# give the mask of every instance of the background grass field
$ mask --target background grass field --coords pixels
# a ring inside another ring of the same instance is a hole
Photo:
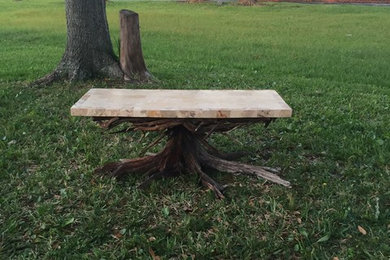
[[[0,258],[66,258],[70,259],[89,258],[150,258],[152,252],[162,258],[231,259],[293,258],[342,259],[388,259],[390,255],[390,98],[390,8],[362,6],[330,5],[271,4],[253,7],[206,4],[188,4],[169,2],[108,2],[107,10],[113,44],[118,44],[118,11],[124,7],[140,13],[143,50],[148,69],[161,81],[153,85],[119,86],[129,88],[236,89],[276,89],[294,110],[293,118],[279,120],[267,127],[254,126],[232,133],[240,143],[235,143],[223,136],[215,135],[211,141],[225,151],[248,149],[252,154],[242,160],[255,164],[282,168],[283,177],[293,183],[292,190],[259,180],[216,173],[212,175],[221,182],[229,185],[225,200],[215,200],[212,193],[199,186],[194,176],[158,181],[147,192],[134,189],[141,176],[129,177],[124,183],[92,174],[93,169],[108,161],[137,156],[143,146],[153,139],[153,133],[140,141],[140,134],[112,135],[102,131],[89,119],[70,117],[69,108],[91,87],[110,87],[109,83],[96,81],[71,85],[65,83],[43,88],[29,88],[25,84],[51,71],[61,59],[66,39],[64,1],[0,1]]]

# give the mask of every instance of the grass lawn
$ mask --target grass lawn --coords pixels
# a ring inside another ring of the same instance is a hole
[[[276,89],[294,110],[293,118],[277,120],[266,129],[259,125],[232,133],[239,143],[220,135],[212,135],[211,142],[227,152],[246,148],[252,154],[241,160],[254,164],[282,168],[282,177],[294,184],[291,190],[259,179],[216,173],[212,175],[223,184],[230,184],[224,200],[215,200],[213,193],[198,186],[196,176],[187,176],[155,182],[146,192],[134,188],[141,176],[132,176],[121,182],[93,174],[93,169],[108,161],[136,156],[147,143],[153,140],[153,133],[140,141],[140,133],[116,135],[101,131],[90,119],[70,117],[70,108],[90,87],[111,87],[108,83],[95,81],[73,85],[59,84],[42,88],[29,88],[25,84],[51,71],[61,59],[66,39],[64,4],[59,0],[0,1],[0,258],[93,259],[148,259],[154,254],[162,258],[195,259],[283,259],[287,258],[344,259],[389,259],[390,252],[390,7],[331,5],[269,4],[253,7],[207,4],[189,4],[170,2],[109,2],[107,10],[113,43],[118,44],[118,10],[126,8],[139,12],[144,54],[148,69],[161,81],[153,85],[119,86],[126,88],[239,89]]]

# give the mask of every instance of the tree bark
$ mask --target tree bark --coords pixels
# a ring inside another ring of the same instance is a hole
[[[142,52],[139,25],[139,21],[138,14],[132,11],[128,10],[121,10],[120,13],[120,62],[121,68],[125,75],[125,80],[136,80],[141,82],[150,80],[152,76],[148,71],[145,64]]]
[[[67,23],[67,42],[65,52],[60,62],[55,70],[50,74],[34,82],[40,85],[45,84],[49,84],[56,80],[67,79],[73,81],[83,80],[93,78],[105,77],[119,79],[123,79],[123,73],[119,65],[118,60],[113,51],[106,15],[105,6],[105,0],[65,0],[66,15]]]

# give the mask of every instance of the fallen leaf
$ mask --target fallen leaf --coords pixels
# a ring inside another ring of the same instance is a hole
[[[122,236],[119,232],[116,232],[110,236],[113,237],[115,239],[119,240]]]
[[[162,214],[163,212],[164,216],[168,217],[166,216],[169,216],[169,212],[170,214],[169,209],[168,207],[164,207],[162,210]]]
[[[15,144],[16,144],[16,140],[12,140],[9,142],[8,143],[9,146]]]
[[[76,218],[71,218],[67,220],[63,225],[64,226],[70,225],[70,224],[74,223],[75,219]]]
[[[297,218],[297,221],[300,225],[302,222],[301,218]]]
[[[361,234],[366,235],[367,233],[367,232],[364,228],[359,225],[358,226],[358,230]]]
[[[155,254],[155,253],[152,248],[149,248],[149,252],[153,260],[160,260],[160,257],[156,255]]]
[[[123,236],[126,232],[126,228],[124,228],[120,230],[119,230],[116,228],[111,236],[116,239],[119,239],[123,237]]]
[[[330,236],[328,235],[326,235],[322,237],[316,242],[318,243],[325,242],[329,240]]]
[[[336,256],[332,258],[334,259],[332,260],[338,260],[340,259]]]
[[[194,210],[189,206],[184,206],[183,209],[185,212],[191,212]]]
[[[149,238],[148,241],[151,242],[155,241],[157,239],[153,236]]]

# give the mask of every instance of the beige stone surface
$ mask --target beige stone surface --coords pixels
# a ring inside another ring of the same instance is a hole
[[[292,110],[285,102],[277,92],[273,90],[164,90],[130,89],[90,89],[79,101],[72,106],[70,115],[77,116],[110,117],[144,117],[167,118],[249,118],[264,117],[269,118],[290,117],[292,114]]]

